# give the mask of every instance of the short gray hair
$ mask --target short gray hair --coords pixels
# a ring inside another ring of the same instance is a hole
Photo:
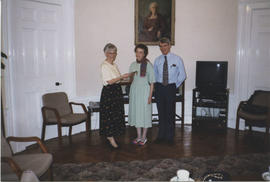
[[[117,48],[114,44],[110,43],[109,43],[107,44],[106,44],[103,50],[104,50],[104,54],[105,53],[109,51],[112,50],[116,52],[117,52]]]
[[[166,37],[162,37],[159,41],[159,43],[166,43],[170,45],[170,39]]]

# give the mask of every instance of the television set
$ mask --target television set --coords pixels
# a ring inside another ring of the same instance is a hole
[[[227,78],[228,62],[226,61],[197,61],[196,64],[196,87],[199,89],[203,90],[216,91],[225,90],[227,87]]]

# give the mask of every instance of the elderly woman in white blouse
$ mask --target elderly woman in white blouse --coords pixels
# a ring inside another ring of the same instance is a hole
[[[104,51],[106,59],[101,65],[101,69],[103,85],[100,102],[100,134],[107,138],[107,142],[111,148],[115,149],[120,148],[116,141],[114,137],[123,134],[125,130],[124,106],[121,85],[118,83],[123,79],[129,77],[128,73],[121,75],[117,66],[114,62],[116,58],[117,54],[117,49],[115,45],[109,43],[104,47]]]

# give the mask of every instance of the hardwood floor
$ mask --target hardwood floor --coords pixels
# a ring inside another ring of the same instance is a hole
[[[225,132],[206,130],[192,131],[191,126],[186,126],[182,129],[180,125],[176,126],[175,145],[161,144],[157,144],[153,143],[157,135],[158,128],[155,124],[148,132],[148,141],[146,145],[141,147],[130,143],[136,136],[136,132],[135,128],[127,127],[125,135],[116,139],[121,144],[121,148],[118,150],[111,150],[106,144],[104,138],[100,137],[98,131],[91,131],[90,136],[83,133],[72,135],[72,137],[64,136],[62,144],[60,144],[57,138],[45,141],[45,144],[51,154],[52,152],[54,159],[54,163],[78,163],[99,162],[104,161],[108,162],[119,161],[146,160],[168,158],[176,158],[196,156],[221,156],[229,154],[265,153],[270,151],[270,144],[266,145],[264,141],[264,133],[240,131],[237,136],[235,130],[229,129]],[[261,174],[257,174],[252,176],[232,176],[232,180],[237,181],[262,181]],[[32,145],[22,152],[20,153],[35,153],[41,149],[36,145]]]
[[[167,158],[177,158],[193,156],[206,156],[234,154],[257,153],[266,152],[270,152],[270,145],[265,145],[264,140],[264,133],[253,132],[251,135],[247,130],[246,132],[240,131],[237,136],[234,129],[227,129],[227,132],[213,131],[208,130],[200,131],[192,131],[191,126],[186,126],[182,129],[180,125],[177,125],[176,129],[175,144],[171,145],[165,144],[157,144],[153,143],[157,135],[158,128],[155,126],[148,131],[148,141],[146,145],[141,147],[131,144],[131,141],[135,138],[136,134],[135,128],[127,127],[125,135],[116,139],[121,145],[120,149],[112,151],[106,144],[104,139],[100,137],[98,131],[91,131],[90,136],[87,136],[86,133],[73,134],[72,137],[64,136],[62,144],[59,143],[57,138],[45,141],[45,145],[48,147],[49,152],[53,154],[55,163],[82,163],[108,161],[106,162],[119,161],[143,160]],[[33,153],[37,152],[38,148],[35,144],[26,149],[23,153]]]

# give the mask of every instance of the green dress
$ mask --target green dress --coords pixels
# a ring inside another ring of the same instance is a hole
[[[150,91],[150,83],[154,83],[155,81],[154,71],[153,66],[150,62],[147,62],[146,75],[143,77],[140,76],[140,66],[142,65],[136,62],[133,62],[130,66],[129,71],[130,73],[136,71],[138,72],[136,73],[135,73],[133,81],[130,88],[129,99],[129,107],[128,122],[131,126],[135,126],[137,128],[141,127],[144,128],[148,128],[152,126],[152,104],[148,104],[148,99]]]

